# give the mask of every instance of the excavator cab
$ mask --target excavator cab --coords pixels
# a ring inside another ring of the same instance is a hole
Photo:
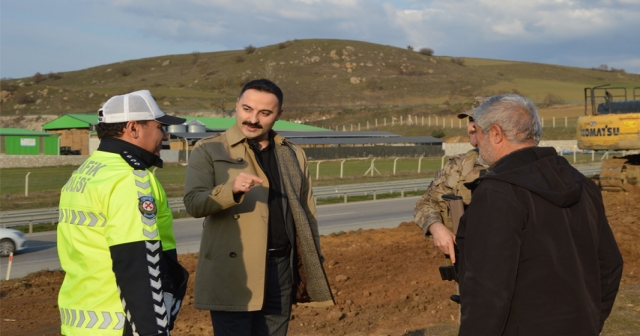
[[[623,155],[606,160],[602,166],[600,176],[600,183],[603,190],[622,191],[626,185],[640,185],[640,87],[633,88],[629,93],[625,87],[612,87],[608,84],[584,89],[585,99],[585,116],[578,118],[577,134],[578,148],[584,150],[608,151],[610,150],[623,151]]]

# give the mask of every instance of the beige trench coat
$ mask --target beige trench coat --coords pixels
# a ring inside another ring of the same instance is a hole
[[[195,279],[195,291],[194,304],[197,309],[225,311],[251,311],[260,310],[263,304],[266,267],[266,257],[268,230],[268,199],[269,181],[257,162],[254,154],[238,126],[234,125],[227,131],[218,135],[200,140],[190,154],[186,177],[184,202],[188,213],[195,217],[205,217],[199,256]],[[320,258],[321,256],[315,206],[311,188],[306,159],[303,150],[276,134],[274,141],[277,146],[287,145],[293,148],[301,168],[306,177],[299,197],[308,218]],[[254,187],[236,202],[232,193],[232,183],[240,171],[263,178],[263,183]]]

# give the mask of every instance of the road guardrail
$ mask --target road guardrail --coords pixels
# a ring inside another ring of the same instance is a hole
[[[346,204],[348,196],[366,195],[372,194],[375,201],[379,194],[395,192],[400,192],[402,197],[404,197],[404,192],[410,190],[426,190],[433,179],[426,179],[404,180],[398,181],[380,182],[344,185],[317,187],[313,188],[314,195],[316,199],[330,197],[343,197]],[[49,223],[55,223],[58,219],[58,207],[54,208],[48,208],[6,211],[0,212],[0,226],[4,228],[19,225],[29,225],[32,233],[32,224]],[[175,212],[180,212],[186,210],[182,198],[171,198],[168,202],[171,209]],[[576,167],[579,171],[586,175],[592,175],[600,172],[600,166],[589,165]]]
[[[375,199],[377,194],[387,192],[398,191],[402,193],[407,189],[418,190],[425,190],[432,179],[419,179],[421,180],[398,181],[334,186],[314,188],[314,194],[316,198],[333,197],[342,196],[346,201],[347,196],[362,195],[373,193]],[[58,208],[44,208],[42,209],[35,209],[8,211],[4,211],[0,213],[0,226],[5,227],[9,227],[19,225],[30,225],[30,232],[32,232],[31,226],[34,224],[47,223],[56,223],[59,217]],[[184,202],[182,198],[173,198],[168,201],[169,205],[174,212],[180,212],[185,210]]]

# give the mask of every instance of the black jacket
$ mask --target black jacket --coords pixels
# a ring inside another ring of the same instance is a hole
[[[552,148],[529,147],[510,153],[497,162],[491,172],[466,185],[473,191],[472,202],[462,218],[457,234],[457,243],[460,250],[459,268],[462,313],[460,335],[598,335],[612,308],[622,274],[622,258],[607,220],[600,192],[595,183],[582,175]]]

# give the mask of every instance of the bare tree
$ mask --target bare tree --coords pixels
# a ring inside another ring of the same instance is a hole
[[[192,57],[192,64],[195,65],[198,63],[200,57],[200,53],[199,51],[195,51],[191,53]]]

